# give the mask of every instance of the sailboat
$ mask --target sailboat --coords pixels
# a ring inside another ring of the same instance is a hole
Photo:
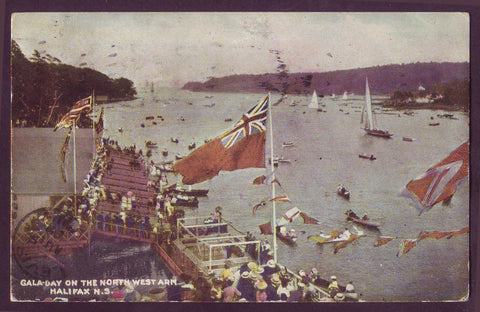
[[[310,108],[317,109],[317,111],[319,107],[318,104],[318,97],[316,92],[314,89],[310,103],[308,107]]]
[[[343,94],[342,99],[342,100],[346,100],[344,101],[348,100],[348,94],[346,90]]]
[[[390,138],[393,134],[392,134],[385,130],[378,129],[373,115],[372,108],[370,92],[368,83],[368,79],[366,79],[365,103],[362,111],[361,122],[362,124],[363,120],[364,112],[366,112],[365,124],[364,129],[369,135],[377,136],[386,138]]]

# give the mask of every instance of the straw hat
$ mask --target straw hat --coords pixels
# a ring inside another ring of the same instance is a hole
[[[300,270],[298,273],[300,277],[302,277],[306,276],[306,272],[305,274],[304,270]]]
[[[334,298],[336,301],[343,301],[345,299],[345,295],[342,293],[337,293]]]
[[[271,283],[274,285],[280,285],[281,281],[280,283],[280,280],[276,274],[272,276],[271,279]]]
[[[250,272],[248,271],[244,271],[243,273],[242,271],[241,277],[244,278],[248,278],[250,274]]]
[[[266,289],[267,287],[267,283],[263,280],[259,280],[261,281],[257,282],[256,287],[257,289],[262,290]]]
[[[247,266],[251,272],[252,271],[257,270],[258,267],[256,263],[252,262],[249,262],[247,265]]]
[[[253,280],[257,280],[259,277],[259,276],[255,271],[251,271],[249,274],[249,278]]]
[[[255,272],[258,274],[260,274],[264,273],[264,271],[263,267],[259,266]]]
[[[314,274],[317,274],[318,272],[319,271],[315,268],[312,268],[311,272]]]
[[[271,268],[275,268],[275,264],[274,260],[270,260],[267,262],[267,266]]]

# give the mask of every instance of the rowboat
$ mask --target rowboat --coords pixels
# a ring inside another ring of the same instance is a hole
[[[349,210],[344,213],[347,215],[347,219],[355,223],[365,226],[377,229],[381,224],[378,222],[370,220],[365,214],[365,216],[361,218],[356,215],[352,210]]]

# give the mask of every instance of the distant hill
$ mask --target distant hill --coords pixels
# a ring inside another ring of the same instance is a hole
[[[212,78],[205,82],[189,82],[183,86],[183,89],[194,91],[227,92],[278,92],[284,94],[309,94],[316,90],[318,94],[329,95],[333,93],[340,94],[346,91],[350,93],[365,94],[365,77],[368,77],[370,87],[373,94],[391,94],[399,90],[409,91],[418,89],[420,85],[427,87],[440,83],[444,84],[456,80],[464,80],[469,78],[469,63],[438,63],[434,62],[426,63],[418,63],[379,66],[364,68],[317,73],[289,73],[285,71],[260,75],[236,75],[217,78]]]
[[[113,79],[98,71],[89,68],[77,67],[62,63],[59,59],[44,52],[35,51],[30,59],[25,56],[16,42],[12,41],[11,57],[12,91],[12,121],[25,121],[27,126],[48,127],[53,127],[65,113],[69,111],[76,101],[91,95],[94,90],[96,95],[102,95],[112,99],[133,99],[136,93],[133,82],[125,78]],[[85,118],[80,120],[79,126],[84,125],[84,121],[88,124],[91,119]],[[57,107],[53,107],[55,97],[58,97]]]

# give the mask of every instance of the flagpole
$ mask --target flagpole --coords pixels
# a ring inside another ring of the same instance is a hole
[[[92,126],[93,144],[93,160],[95,160],[96,152],[96,144],[95,140],[96,136],[95,122],[94,118],[92,118],[93,126]],[[95,101],[95,98],[94,89],[92,92],[92,114],[94,110]]]
[[[268,101],[269,121],[270,143],[270,161],[272,176],[272,181],[275,181],[274,164],[273,140],[273,131],[272,116],[271,109],[270,92],[268,95]],[[276,227],[276,205],[275,201],[272,201],[272,216],[273,222],[272,220],[273,230],[273,236],[274,262],[277,263],[277,250]],[[272,182],[272,198],[275,198],[275,184],[276,183]]]
[[[74,214],[76,217],[77,213],[77,189],[76,170],[76,122],[74,118],[73,123],[73,157],[74,177],[74,206],[75,212]]]

